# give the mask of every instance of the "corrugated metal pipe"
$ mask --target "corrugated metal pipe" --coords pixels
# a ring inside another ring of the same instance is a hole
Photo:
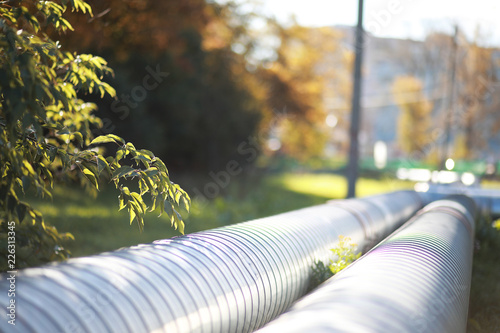
[[[123,249],[90,257],[76,258],[65,262],[19,271],[16,275],[16,329],[21,332],[135,332],[250,332],[261,327],[284,311],[306,292],[315,260],[328,261],[333,247],[337,244],[339,235],[347,236],[362,246],[379,240],[404,222],[422,206],[419,195],[411,191],[403,191],[365,198],[340,201],[335,204],[325,204],[252,221]],[[3,274],[0,286],[0,308],[5,309],[8,305],[9,274]],[[12,329],[4,311],[0,311],[0,331]]]
[[[493,217],[500,217],[500,190],[479,188],[481,187],[466,186],[459,184],[427,184],[423,183],[421,184],[417,184],[416,188],[418,188],[419,192],[417,192],[425,202],[429,202],[441,199],[452,194],[462,194],[474,199],[479,210],[481,210],[485,215],[489,215]]]
[[[471,277],[474,234],[474,219],[475,205],[471,198],[463,196],[455,196],[448,199],[434,202],[428,205],[403,226],[358,260],[294,304],[291,309],[260,330],[259,333],[286,332],[356,332],[416,332],[456,333],[465,332],[466,328]]]

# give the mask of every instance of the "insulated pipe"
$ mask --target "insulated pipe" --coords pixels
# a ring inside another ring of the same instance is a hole
[[[78,258],[59,263],[19,271],[16,275],[16,329],[21,332],[247,332],[258,329],[283,312],[306,291],[311,275],[313,263],[317,260],[328,261],[333,247],[337,244],[339,235],[347,236],[362,246],[401,224],[422,206],[415,192],[403,191],[356,200],[342,201],[341,205],[325,204],[239,224],[118,250],[91,257]],[[0,284],[0,307],[5,310],[10,300],[8,296],[9,282],[5,273]],[[0,331],[7,331],[12,328],[4,311],[0,311]]]
[[[464,196],[456,196],[449,199],[434,202],[428,205],[403,226],[361,258],[323,284],[317,289],[294,304],[291,309],[261,329],[257,333],[292,332],[415,332],[457,333],[465,332],[467,319],[469,294],[471,281],[475,206],[473,200]]]

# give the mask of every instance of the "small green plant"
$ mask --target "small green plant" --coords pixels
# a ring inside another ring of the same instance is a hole
[[[492,223],[494,224],[492,224],[494,228],[500,231],[500,219],[497,219],[497,220]]]
[[[337,256],[336,260],[331,260],[329,267],[332,274],[336,274],[348,266],[354,261],[360,257],[361,253],[356,254],[357,244],[353,243],[349,243],[351,239],[347,237],[340,235],[339,238],[339,244],[334,248],[330,250]]]
[[[339,242],[337,246],[331,250],[335,255],[335,259],[330,259],[330,265],[326,266],[322,261],[316,261],[312,268],[312,276],[308,288],[308,292],[315,288],[322,283],[351,264],[354,261],[360,257],[361,253],[356,254],[357,246],[355,243],[350,243],[350,237],[345,237],[341,235],[339,237]]]
[[[333,276],[332,272],[330,271],[329,266],[325,265],[323,262],[318,260],[314,262],[314,264],[312,268],[312,275],[309,284],[307,292],[309,292],[331,277]]]

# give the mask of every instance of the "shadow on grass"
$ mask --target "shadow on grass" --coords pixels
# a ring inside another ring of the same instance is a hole
[[[342,176],[331,174],[300,174],[287,173],[279,174],[234,177],[226,187],[220,189],[221,195],[211,200],[194,196],[190,214],[184,214],[186,227],[184,232],[191,233],[277,214],[323,203],[331,199],[343,198],[346,192],[346,182]],[[153,212],[146,215],[144,230],[141,234],[135,221],[129,226],[127,211],[118,211],[118,192],[112,186],[104,187],[95,199],[78,188],[64,187],[55,188],[53,201],[34,199],[30,201],[43,213],[47,223],[53,225],[61,232],[72,232],[76,241],[68,241],[65,245],[71,252],[73,256],[83,256],[112,250],[122,247],[145,243],[180,235],[180,233],[172,228],[166,216],[158,218],[159,212]],[[374,180],[360,179],[360,196],[391,191],[409,186],[408,184],[390,180]],[[178,176],[180,185],[192,196],[195,188],[202,188],[209,180],[198,175]]]
[[[32,199],[28,200],[44,214],[46,223],[54,226],[61,232],[70,232],[75,237],[75,241],[68,241],[63,245],[71,251],[73,257],[90,255],[125,247],[180,235],[180,233],[172,228],[170,222],[165,215],[158,218],[158,212],[153,212],[146,215],[144,230],[141,234],[135,221],[129,226],[128,213],[124,210],[118,212],[118,193],[112,186],[103,187],[95,199],[78,188],[66,187],[56,187],[53,200]],[[329,199],[319,195],[299,193],[287,189],[282,178],[273,176],[249,180],[235,179],[225,190],[224,196],[219,196],[212,200],[205,200],[194,197],[190,214],[185,214],[185,233],[191,233],[214,228],[276,214],[322,203]],[[189,188],[184,188],[189,192]]]

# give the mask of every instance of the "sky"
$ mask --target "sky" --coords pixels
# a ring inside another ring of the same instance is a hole
[[[493,46],[500,46],[500,0],[368,0],[364,0],[364,26],[366,30],[380,37],[423,39],[428,32],[437,30],[444,32],[452,33],[454,24],[458,24],[462,31],[469,39],[473,38],[478,27],[480,32],[480,42]],[[274,15],[280,22],[287,22],[291,15],[295,15],[299,24],[309,26],[355,25],[357,21],[358,0],[260,0],[266,13]]]

